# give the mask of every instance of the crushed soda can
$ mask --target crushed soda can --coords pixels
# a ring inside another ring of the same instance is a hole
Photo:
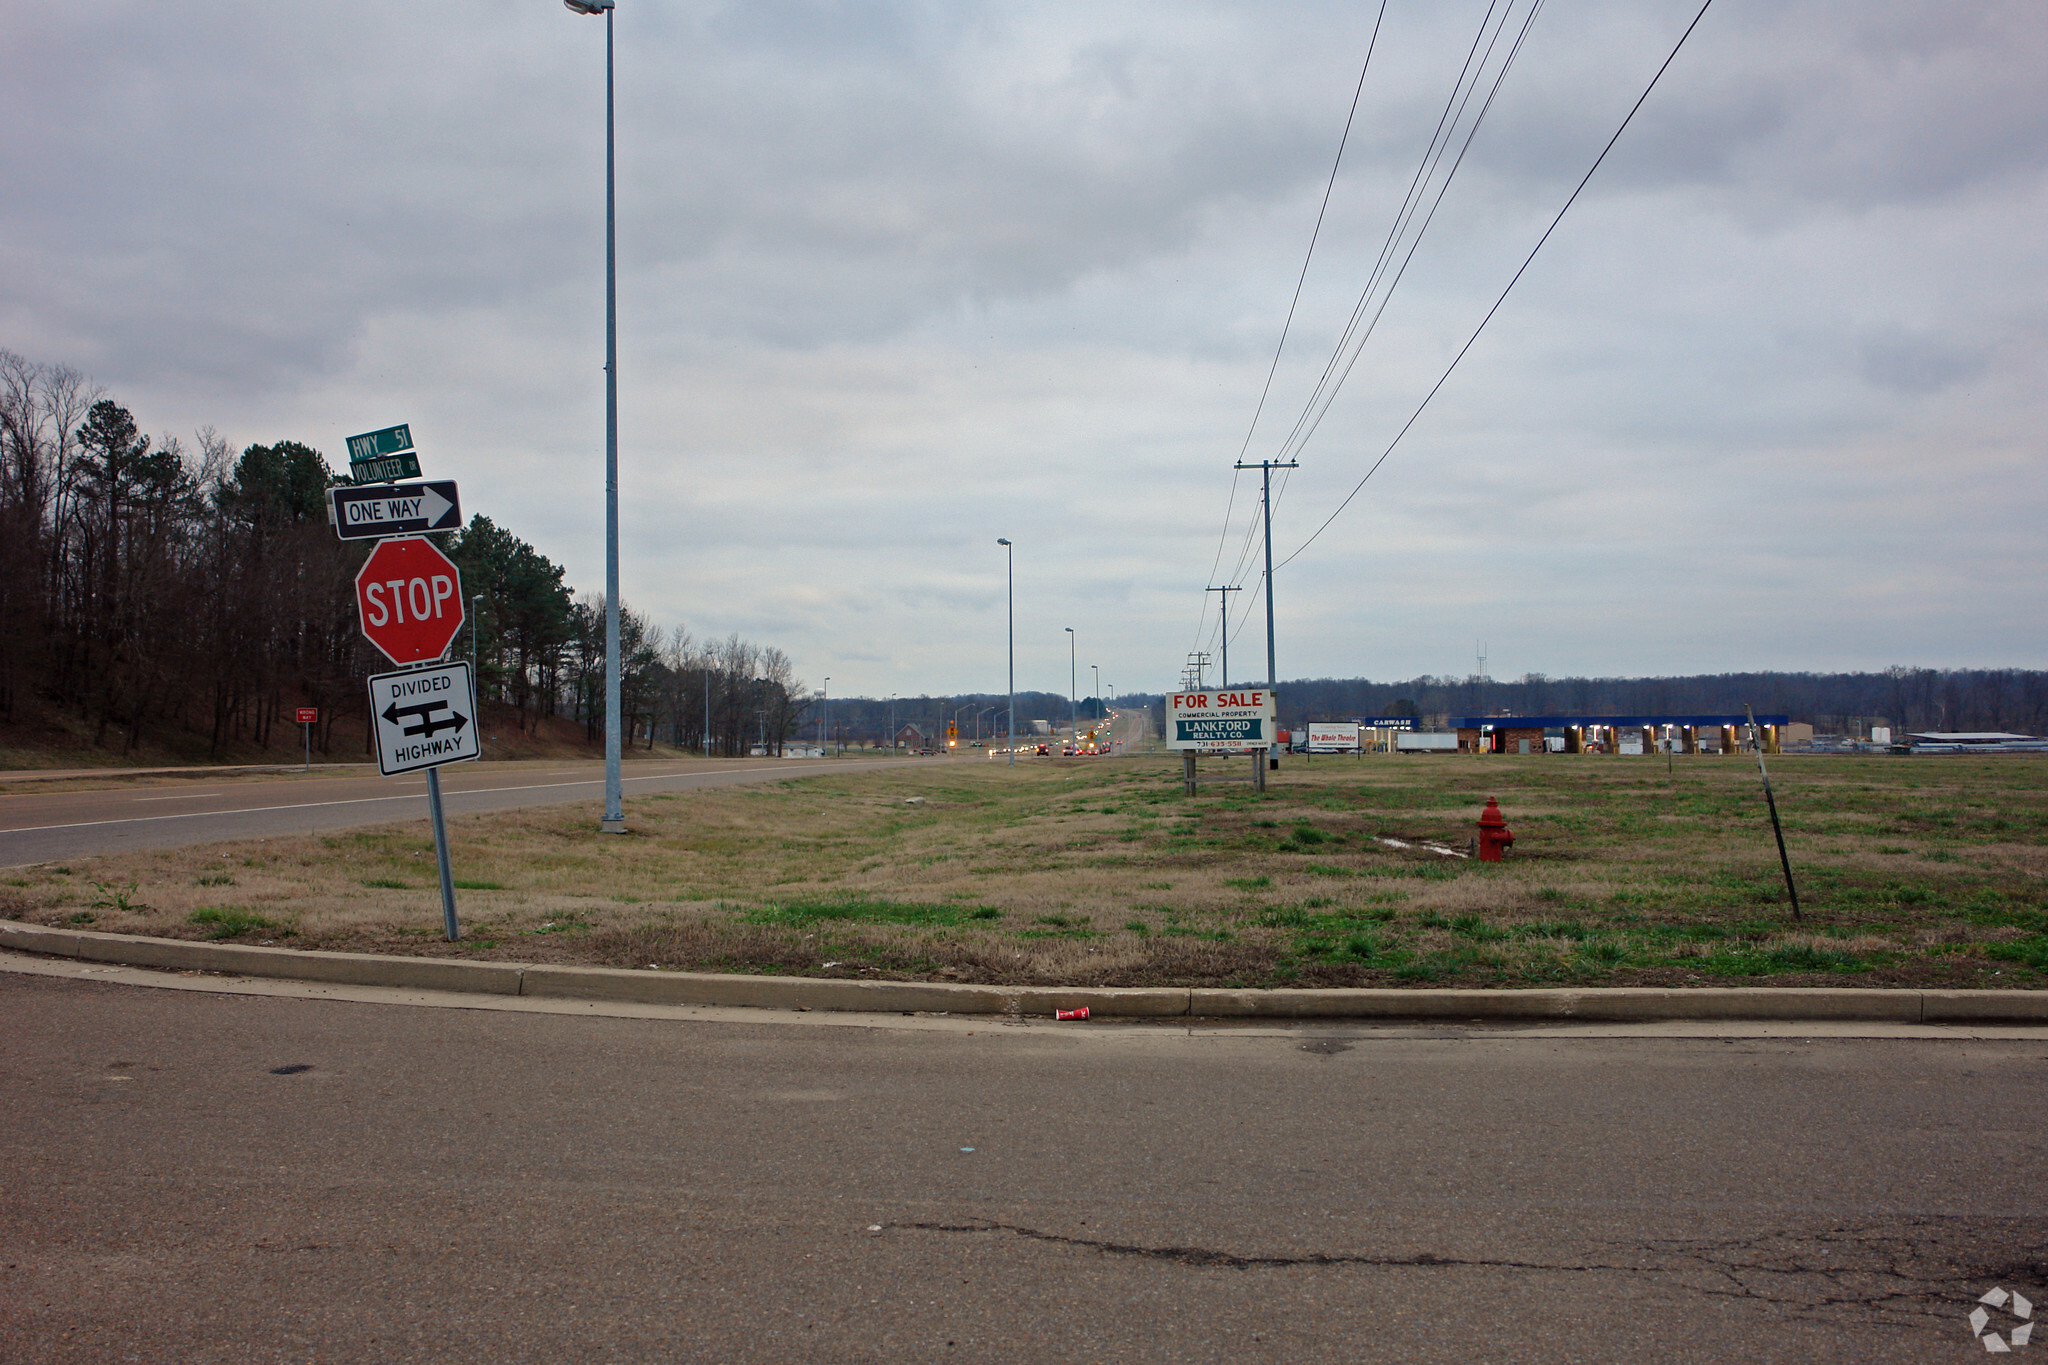
[[[1056,1009],[1056,1019],[1062,1021],[1077,1020],[1086,1021],[1090,1016],[1088,1007],[1084,1006],[1079,1008],[1070,1010],[1064,1009]]]

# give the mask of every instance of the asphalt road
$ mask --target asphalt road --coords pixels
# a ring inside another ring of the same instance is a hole
[[[1254,1030],[994,1024],[961,1020],[698,1022],[401,1006],[140,988],[0,974],[0,1359],[27,1361],[1290,1361],[1965,1361],[1985,1356],[1965,1319],[1994,1284],[2048,1304],[2048,1224],[2042,1182],[2048,1039],[1662,1039],[1433,1028]]]
[[[47,791],[19,789],[0,792],[0,866],[16,866],[116,852],[341,829],[427,816],[426,774],[384,779],[372,771],[366,775],[336,775],[318,770],[304,776],[243,777],[219,774],[89,790]],[[600,799],[603,793],[602,762],[455,763],[442,769],[444,801],[449,815]],[[629,820],[631,797],[650,793],[778,780],[889,765],[893,761],[757,760],[635,761],[622,768]],[[943,760],[893,760],[900,764]]]

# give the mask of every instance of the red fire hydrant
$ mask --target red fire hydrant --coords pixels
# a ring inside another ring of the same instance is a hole
[[[1494,797],[1489,797],[1485,807],[1478,819],[1478,832],[1479,860],[1487,862],[1500,862],[1505,849],[1513,844],[1515,840]]]

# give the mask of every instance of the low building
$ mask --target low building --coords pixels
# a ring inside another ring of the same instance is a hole
[[[1603,753],[1639,755],[1667,752],[1688,753],[1734,753],[1748,717],[1742,714],[1707,713],[1670,715],[1578,715],[1457,717],[1449,722],[1458,735],[1458,751],[1474,753]],[[1789,717],[1783,714],[1756,715],[1765,753],[1778,753]]]

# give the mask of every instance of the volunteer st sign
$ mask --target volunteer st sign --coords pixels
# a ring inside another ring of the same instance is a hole
[[[1271,689],[1261,688],[1170,694],[1168,698],[1168,745],[1171,749],[1201,753],[1237,753],[1268,748],[1276,743],[1276,697]]]
[[[369,680],[370,708],[375,729],[380,773],[388,776],[480,758],[480,738],[476,722],[470,669],[466,661],[373,676]]]

